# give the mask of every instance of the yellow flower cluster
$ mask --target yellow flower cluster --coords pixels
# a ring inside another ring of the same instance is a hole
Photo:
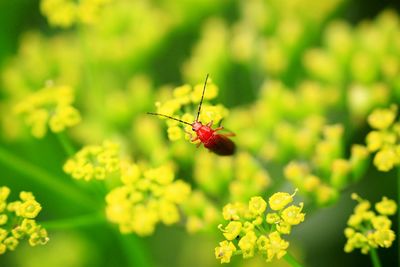
[[[297,54],[303,49],[304,44],[309,43],[309,31],[318,31],[324,19],[336,9],[343,0],[329,0],[319,3],[315,3],[315,9],[319,10],[318,14],[307,9],[308,1],[295,1],[285,0],[277,2],[271,1],[254,0],[250,1],[239,2],[238,20],[228,23],[222,19],[214,17],[207,20],[203,26],[200,39],[191,51],[191,55],[184,64],[182,72],[187,80],[195,81],[201,78],[201,73],[208,71],[221,78],[226,72],[227,65],[233,62],[251,65],[262,73],[267,73],[273,77],[283,77],[289,73],[296,63]],[[196,6],[201,5],[199,2]]]
[[[121,164],[121,180],[123,185],[115,188],[108,193],[106,197],[106,213],[108,220],[119,225],[121,233],[135,233],[141,236],[151,235],[154,231],[157,223],[161,222],[167,225],[177,223],[181,218],[178,206],[187,200],[191,190],[189,185],[180,180],[174,181],[174,173],[171,165],[164,165],[153,169],[141,170],[138,165],[123,161]]]
[[[267,262],[272,261],[275,257],[278,259],[282,258],[286,253],[289,243],[280,236],[282,235],[289,234],[294,226],[304,221],[305,214],[302,213],[303,203],[288,206],[293,200],[295,193],[291,195],[284,192],[277,192],[268,199],[268,204],[271,211],[266,213],[267,203],[262,197],[256,196],[251,198],[247,205],[239,202],[227,204],[223,209],[223,218],[230,222],[224,227],[221,223],[218,227],[222,232],[226,240],[220,242],[218,247],[215,248],[215,255],[217,259],[221,260],[221,263],[229,263],[231,258],[235,254],[242,254],[244,258],[251,258],[257,253],[265,257]]]
[[[289,88],[281,82],[277,80],[269,80],[262,85],[259,97],[255,104],[251,106],[251,109],[238,109],[231,111],[234,113],[223,123],[229,128],[235,128],[240,134],[236,139],[238,146],[244,147],[259,155],[261,159],[270,162],[286,163],[294,157],[299,157],[303,158],[312,156],[316,144],[320,139],[326,120],[325,114],[336,105],[339,98],[337,87],[325,87],[318,83],[309,81],[300,83],[297,88]],[[257,125],[257,131],[254,131],[254,125]]]
[[[100,13],[104,6],[110,2],[110,0],[82,0],[78,1],[68,0],[41,0],[40,5],[41,12],[46,16],[48,20],[50,25],[58,27],[67,28],[72,26],[77,23],[88,24],[92,24],[98,21]]]
[[[10,193],[10,189],[3,185],[0,189],[0,255],[5,253],[7,250],[11,251],[15,250],[21,240],[26,237],[29,238],[29,243],[31,246],[42,245],[46,244],[49,239],[46,230],[39,225],[35,220],[38,214],[41,210],[41,206],[35,199],[32,193],[23,191],[19,193],[20,200],[11,202],[7,202],[7,199]]]
[[[319,177],[311,173],[310,169],[308,165],[304,163],[295,162],[291,162],[285,167],[284,172],[286,178],[293,183],[293,185],[298,187],[301,192],[314,199],[318,205],[326,205],[331,203],[336,200],[338,196],[338,192],[335,188],[331,186],[326,182],[325,182]]]
[[[366,142],[368,149],[372,152],[376,152],[373,162],[378,169],[385,172],[390,170],[400,164],[400,147],[399,143],[400,137],[400,124],[395,121],[397,114],[397,106],[394,105],[389,108],[376,108],[368,117],[368,123],[373,129],[366,137]]]
[[[79,123],[81,119],[79,111],[72,106],[74,99],[74,94],[72,88],[65,86],[50,85],[49,86],[38,91],[26,97],[15,106],[14,109],[15,113],[22,115],[26,124],[31,128],[31,132],[34,137],[39,138],[44,137],[47,131],[47,123],[51,131],[56,132],[61,132],[65,130],[65,128],[73,126]]]
[[[170,116],[191,123],[195,120],[195,115],[197,115],[198,105],[201,99],[204,84],[198,84],[193,87],[186,85],[181,86],[174,89],[172,98],[162,103],[158,102],[156,104],[158,113]],[[199,121],[205,124],[213,121],[214,125],[218,124],[228,114],[228,110],[221,105],[213,106],[203,102],[201,111]],[[167,120],[168,127],[168,138],[173,141],[180,140],[183,136],[185,132],[191,134],[186,136],[186,140],[190,138],[190,135],[194,134],[190,125],[180,125],[179,122],[172,120]],[[218,87],[208,80],[207,87],[204,96],[204,100],[209,100],[215,98],[218,94]],[[188,105],[190,109],[189,113],[187,109]],[[185,113],[180,112],[184,108]],[[189,105],[193,107],[191,109]]]
[[[348,159],[341,158],[343,153],[341,144],[342,140],[342,134],[343,130],[341,126],[337,125],[324,127],[324,139],[317,143],[315,151],[313,164],[302,163],[293,161],[286,165],[284,172],[286,178],[290,181],[302,192],[313,198],[320,205],[325,205],[335,201],[338,195],[338,190],[342,189],[350,183],[360,179],[367,169],[368,165],[369,153],[367,148],[361,145],[353,145],[351,149],[351,153]],[[313,173],[318,173],[318,176]]]
[[[303,62],[308,72],[315,78],[335,83],[344,81],[350,74],[350,78],[355,84],[369,85],[382,79],[389,83],[395,82],[398,71],[398,65],[394,62],[398,56],[399,48],[396,46],[392,46],[392,39],[397,33],[398,21],[398,17],[396,13],[390,10],[386,10],[379,15],[373,22],[361,23],[353,29],[348,23],[341,21],[335,21],[328,25],[323,37],[323,48],[311,49],[305,55]]]
[[[306,70],[313,79],[320,80],[332,84],[348,84],[344,87],[347,101],[347,105],[353,120],[356,123],[361,123],[373,107],[386,105],[391,96],[392,88],[398,88],[398,78],[399,72],[398,55],[400,51],[399,47],[393,44],[393,39],[397,39],[399,23],[398,14],[393,10],[387,10],[382,12],[374,21],[364,21],[355,27],[344,21],[334,21],[327,25],[323,38],[323,47],[308,49],[303,57],[303,64]]]
[[[118,144],[110,141],[105,141],[100,145],[92,145],[86,146],[79,151],[71,158],[67,160],[63,167],[64,172],[71,175],[75,179],[84,179],[85,181],[89,181],[93,179],[104,180],[109,175],[119,170],[120,164],[120,150]]]
[[[370,210],[371,206],[370,202],[360,198],[357,194],[353,193],[352,198],[358,202],[357,206],[354,209],[354,213],[349,218],[347,222],[347,227],[344,232],[347,239],[344,249],[345,252],[349,253],[356,249],[360,249],[363,254],[367,254],[371,248],[375,248],[382,247],[386,248],[390,247],[395,239],[395,233],[391,228],[392,221],[387,217],[396,213],[397,207],[396,202],[385,197],[383,197],[381,201],[375,204],[375,209],[378,213],[378,214]]]

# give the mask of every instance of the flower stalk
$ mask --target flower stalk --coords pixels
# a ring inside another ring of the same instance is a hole
[[[381,267],[381,265],[379,257],[377,252],[376,249],[372,248],[371,247],[369,255],[370,253],[370,255],[373,266],[374,267]]]
[[[92,199],[71,185],[62,181],[61,179],[49,173],[37,166],[36,166],[1,147],[0,148],[0,163],[16,171],[21,174],[23,174],[26,179],[29,179],[48,188],[53,192],[83,207],[90,209],[97,206]]]
[[[105,223],[106,219],[103,212],[100,212],[96,213],[92,213],[70,218],[47,221],[43,222],[42,225],[46,228],[50,230],[57,229],[66,229],[83,227],[90,226],[97,224]]]
[[[283,257],[283,259],[293,267],[302,267],[302,266],[288,251]]]
[[[72,157],[76,152],[76,151],[73,145],[68,138],[64,132],[61,132],[56,134],[57,138],[64,150],[67,156]]]

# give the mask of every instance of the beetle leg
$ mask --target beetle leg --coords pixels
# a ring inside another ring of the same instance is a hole
[[[201,142],[200,142],[196,144],[196,147],[199,148],[201,144]]]
[[[198,137],[197,136],[193,137],[192,133],[185,130],[184,131],[185,133],[189,135],[190,142],[191,141],[193,142],[196,141]]]
[[[227,132],[227,133],[220,134],[225,136],[227,137],[234,136],[235,136],[235,133],[231,132]],[[216,131],[214,132],[222,130],[225,128],[221,126],[222,127],[219,127],[213,130]]]
[[[212,127],[213,124],[213,120],[212,120],[205,126]]]
[[[235,134],[231,132],[227,132],[229,133],[225,133],[221,134],[227,137],[231,136],[235,136]],[[225,128],[222,126],[217,127],[215,130],[214,128],[215,133],[217,131],[223,130]]]
[[[189,137],[191,142],[194,142],[200,139],[199,138],[197,135],[193,136],[191,132],[184,131],[189,135]]]

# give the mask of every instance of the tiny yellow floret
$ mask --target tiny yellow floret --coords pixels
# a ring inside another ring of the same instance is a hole
[[[31,192],[21,191],[19,195],[20,200],[7,203],[7,198],[10,193],[10,189],[4,186],[0,188],[0,206],[3,206],[0,210],[0,255],[6,253],[6,251],[12,251],[16,249],[19,244],[25,237],[29,239],[30,246],[39,244],[43,245],[47,243],[48,239],[47,233],[35,220],[42,208],[40,204],[36,201],[34,196]],[[33,239],[35,242],[31,243]]]
[[[390,127],[393,123],[396,117],[397,113],[397,107],[395,106],[390,107],[392,108],[386,109],[375,109],[368,117],[368,122],[370,126],[376,129],[380,130],[384,130]]]
[[[397,209],[397,205],[395,201],[387,198],[387,197],[384,196],[381,201],[375,204],[375,208],[380,214],[385,215],[393,215],[395,214]]]
[[[225,241],[221,241],[223,242],[220,242],[218,247],[215,248],[215,254],[216,258],[221,260],[221,263],[229,263],[231,258],[233,254],[236,250],[236,247],[234,246],[232,242]]]
[[[224,228],[223,229],[221,224],[219,227],[219,228],[223,233],[224,237],[229,241],[234,240],[240,233],[242,229],[242,223],[237,221],[232,221]]]
[[[271,209],[277,211],[281,210],[293,201],[293,196],[295,195],[296,191],[291,195],[288,193],[284,192],[280,192],[276,193],[270,197],[268,202]]]
[[[258,196],[250,198],[249,207],[250,212],[255,213],[253,214],[259,215],[263,214],[266,209],[267,205],[267,204],[264,200],[264,199]]]

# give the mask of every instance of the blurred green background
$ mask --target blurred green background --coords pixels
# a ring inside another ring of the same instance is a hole
[[[189,1],[147,1],[149,6],[157,7],[157,12],[176,12],[181,18],[174,26],[157,36],[158,25],[162,29],[162,22],[152,21],[153,25],[142,33],[141,38],[147,34],[155,37],[149,41],[150,48],[145,41],[138,54],[127,54],[130,58],[125,61],[100,60],[91,64],[108,64],[106,68],[100,65],[98,73],[113,77],[91,100],[101,106],[107,95],[106,87],[124,88],[127,78],[139,74],[144,74],[151,79],[153,91],[165,85],[180,85],[186,82],[201,83],[208,71],[220,89],[218,101],[230,109],[253,103],[257,99],[260,86],[269,73],[253,71],[251,60],[247,62],[221,60],[216,67],[211,62],[211,69],[207,69],[207,64],[196,69],[196,60],[190,74],[186,74],[183,65],[193,53],[201,38],[210,44],[217,42],[215,36],[204,36],[204,26],[210,18],[217,18],[231,26],[241,17],[244,1]],[[8,267],[55,266],[62,267],[99,266],[132,266],[131,257],[135,257],[135,245],[139,238],[154,266],[221,266],[214,258],[214,249],[220,237],[206,233],[189,236],[182,227],[170,227],[160,226],[152,237],[140,238],[133,235],[121,236],[114,225],[102,224],[90,226],[49,232],[51,240],[46,246],[31,248],[22,243],[16,251],[0,256],[0,266]],[[369,258],[357,252],[345,254],[342,249],[345,242],[343,230],[354,205],[349,196],[354,191],[373,202],[380,200],[383,191],[388,197],[396,198],[395,179],[391,179],[393,173],[384,174],[378,173],[371,167],[366,178],[346,189],[334,205],[321,209],[307,217],[306,222],[299,226],[291,236],[291,250],[309,266],[371,266]],[[20,0],[12,1],[0,0],[0,71],[11,64],[18,53],[22,38],[26,32],[39,32],[45,37],[53,38],[63,34],[73,38],[79,35],[77,28],[67,29],[51,28],[39,11],[39,0]],[[76,203],[71,203],[68,198],[0,163],[0,185],[8,185],[12,190],[14,198],[20,190],[32,191],[43,206],[39,221],[53,220],[87,213],[86,209]],[[47,135],[44,139],[38,140],[28,137],[13,139],[2,136],[0,140],[1,147],[59,177],[63,177],[62,182],[76,188],[76,184],[63,174],[60,167],[66,159],[61,146],[55,135]],[[325,25],[335,19],[342,19],[355,26],[361,21],[374,18],[388,7],[400,12],[400,3],[394,0],[376,1],[348,0],[339,4],[315,27],[310,30],[305,47],[320,46]],[[77,134],[76,145],[93,140],[97,142],[103,135],[112,134],[116,131],[129,132],[125,124],[117,119],[108,120],[112,129],[103,129],[103,134],[97,134],[98,128],[92,127],[94,137]],[[287,72],[277,77],[289,86],[294,86],[306,71],[298,68],[301,56],[301,52],[294,54]],[[103,18],[97,23],[95,34],[99,32],[99,38],[90,36],[90,26],[86,29],[89,42],[103,42],[107,45],[112,37],[100,24],[104,21],[110,23],[113,18]],[[229,266],[286,266],[283,261],[266,264],[260,259],[245,261],[237,256]],[[380,250],[383,266],[397,266],[397,248],[395,244],[390,250]],[[83,108],[91,105],[82,101],[88,100],[91,93],[83,90],[77,97],[78,105]],[[151,94],[150,98],[135,114],[151,109],[158,95]],[[80,189],[97,203],[103,203],[102,197],[94,194],[92,188]],[[7,100],[13,93],[0,84],[0,99]],[[134,14],[138,24],[148,20],[148,13]],[[305,8],[317,13],[313,1],[303,1]],[[126,34],[123,21],[119,21],[120,27],[111,34]],[[353,139],[361,142],[367,129],[362,128]],[[215,47],[209,45],[209,53],[212,58]],[[138,138],[132,140],[132,146],[142,141]],[[2,106],[1,113],[7,113],[8,106]],[[24,56],[19,55],[20,64],[24,65]],[[46,59],[45,45],[41,52]],[[165,129],[160,127],[161,135]],[[97,116],[94,111],[90,116]]]

